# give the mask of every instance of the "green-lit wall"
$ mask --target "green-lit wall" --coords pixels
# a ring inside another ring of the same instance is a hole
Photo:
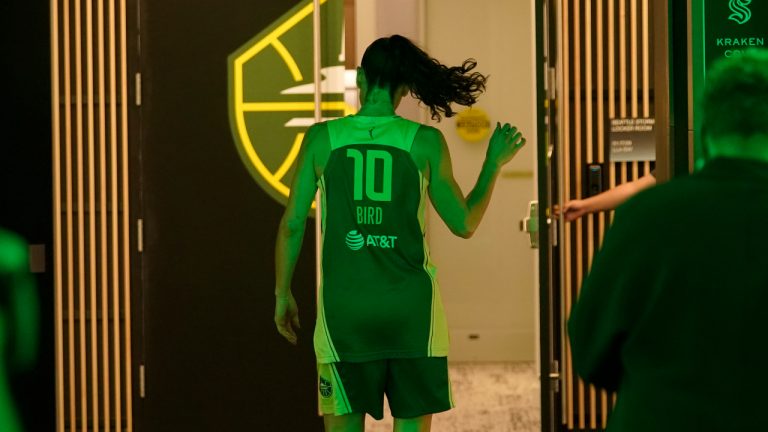
[[[698,113],[697,107],[703,90],[707,69],[717,60],[724,57],[738,56],[740,51],[752,47],[760,47],[765,48],[768,41],[768,5],[765,1],[689,0],[691,17],[691,71],[693,98],[694,142],[699,143],[701,139],[701,117]],[[700,160],[700,145],[694,144],[695,160]]]

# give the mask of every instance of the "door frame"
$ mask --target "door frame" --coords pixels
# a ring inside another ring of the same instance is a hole
[[[539,255],[538,263],[539,287],[539,339],[541,426],[542,432],[555,431],[559,409],[557,398],[559,383],[559,361],[557,357],[559,341],[556,323],[552,320],[557,317],[554,290],[555,286],[553,264],[555,257],[552,239],[556,238],[557,230],[550,222],[549,211],[553,195],[553,177],[551,157],[557,142],[556,125],[556,104],[557,92],[555,88],[554,72],[557,66],[557,52],[558,30],[556,17],[557,8],[553,7],[552,0],[535,1],[536,51],[535,55],[536,75],[537,169],[537,197],[539,205],[538,217]]]

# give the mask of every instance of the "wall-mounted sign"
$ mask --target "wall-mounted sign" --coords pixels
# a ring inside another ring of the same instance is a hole
[[[296,161],[305,131],[314,123],[314,83],[312,33],[314,7],[312,0],[302,0],[299,4],[234,52],[229,57],[229,108],[231,128],[237,149],[245,166],[258,184],[272,197],[283,204],[287,202]],[[345,77],[343,34],[343,0],[321,0],[322,40],[321,88],[323,93],[321,105],[323,119],[335,118],[353,113],[354,109],[344,101]]]
[[[707,73],[713,62],[720,58],[738,56],[745,50],[754,47],[765,48],[768,41],[768,0],[691,0],[692,49],[692,71],[694,103],[693,115],[694,127],[694,144],[693,148],[697,167],[701,167],[703,162],[701,140],[702,117],[698,109]]]
[[[626,118],[622,119],[609,119],[609,126],[610,158],[611,162],[646,161],[651,161],[655,160],[655,133],[654,129],[655,123],[655,118]]]
[[[490,121],[486,112],[478,108],[471,107],[459,112],[456,117],[456,126],[458,135],[464,140],[470,142],[475,142],[482,141],[488,137],[490,130]]]
[[[764,0],[705,0],[703,11],[704,19],[703,34],[705,65],[705,72],[710,67],[712,62],[719,58],[737,56],[743,51],[751,47],[765,47],[768,39],[768,3]]]

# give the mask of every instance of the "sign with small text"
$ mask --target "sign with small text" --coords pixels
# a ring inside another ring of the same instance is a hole
[[[651,161],[655,160],[655,118],[619,118],[609,120],[609,128],[610,158],[611,162],[647,161]]]

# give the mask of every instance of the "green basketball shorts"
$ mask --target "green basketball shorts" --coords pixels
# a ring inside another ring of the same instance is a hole
[[[364,362],[341,362],[325,364],[318,364],[318,375],[319,411],[320,415],[342,415],[354,413],[367,413],[377,420],[383,419],[383,399],[386,394],[393,418],[412,418],[449,410],[454,406],[451,391],[446,357],[427,357],[423,358],[389,359]]]

